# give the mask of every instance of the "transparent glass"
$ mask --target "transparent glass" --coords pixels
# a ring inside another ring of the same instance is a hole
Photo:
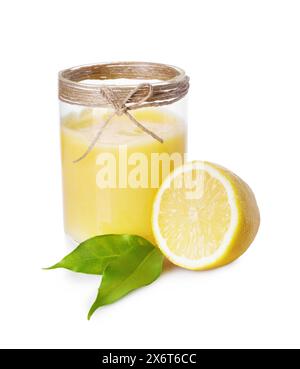
[[[80,242],[95,235],[108,234],[134,234],[142,236],[154,243],[151,225],[151,219],[152,207],[155,195],[164,177],[177,166],[183,163],[186,151],[186,137],[187,133],[186,116],[186,97],[171,105],[138,109],[130,112],[138,122],[152,131],[163,140],[163,144],[156,140],[142,129],[138,127],[125,115],[115,115],[103,130],[99,138],[89,153],[82,159],[76,162],[87,150],[89,146],[113,112],[110,108],[93,108],[60,102],[61,122],[61,142],[65,232],[73,241]]]

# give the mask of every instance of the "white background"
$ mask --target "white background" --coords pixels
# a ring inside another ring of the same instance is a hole
[[[300,219],[299,129],[300,67],[300,2],[287,0],[215,1],[136,0],[118,1],[33,1],[9,0],[0,4],[0,67],[1,119],[0,244],[0,347],[138,347],[153,348],[300,347],[300,243],[299,239]],[[177,268],[166,273],[155,283],[132,294],[117,303],[97,311],[90,322],[86,320],[87,311],[95,296],[100,278],[73,274],[63,270],[42,272],[41,268],[57,261],[67,252],[63,231],[57,88],[57,73],[60,69],[87,63],[114,60],[136,60],[165,62],[183,67],[192,79],[189,97],[189,151],[191,159],[204,159],[222,164],[240,175],[254,189],[261,212],[261,228],[255,241],[246,254],[229,266],[209,272],[192,272]]]

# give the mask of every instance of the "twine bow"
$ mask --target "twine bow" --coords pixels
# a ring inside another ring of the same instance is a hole
[[[143,83],[138,85],[131,91],[128,94],[122,102],[116,93],[110,88],[105,86],[101,87],[99,92],[105,99],[109,105],[113,106],[115,112],[106,120],[104,124],[99,130],[97,134],[90,144],[85,152],[77,159],[72,162],[77,163],[86,157],[94,147],[104,130],[114,116],[118,116],[125,115],[138,127],[148,134],[161,143],[163,143],[163,139],[161,138],[152,131],[137,121],[134,116],[129,113],[130,110],[134,110],[142,107],[145,102],[152,96],[153,92],[153,88],[151,84],[147,83]],[[148,93],[138,101],[134,103],[130,103],[131,98],[135,95],[138,90],[148,88]]]

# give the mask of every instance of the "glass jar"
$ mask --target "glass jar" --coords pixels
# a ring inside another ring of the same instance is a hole
[[[80,242],[95,235],[108,234],[133,234],[142,236],[154,243],[151,226],[151,218],[152,206],[156,192],[165,176],[176,167],[183,164],[186,151],[186,96],[189,86],[189,79],[182,70],[176,67],[161,64],[131,62],[133,63],[115,63],[91,65],[67,69],[59,73],[59,90],[61,121],[61,143],[65,232],[73,241]]]

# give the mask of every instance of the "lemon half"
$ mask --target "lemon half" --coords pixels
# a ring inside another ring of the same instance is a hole
[[[244,253],[253,241],[259,228],[260,219],[259,210],[253,192],[245,182],[233,173],[226,169],[213,163],[196,161],[189,163],[177,168],[165,179],[157,193],[153,206],[152,221],[153,233],[158,246],[165,256],[173,263],[184,268],[195,270],[203,270],[218,267],[231,262]]]

